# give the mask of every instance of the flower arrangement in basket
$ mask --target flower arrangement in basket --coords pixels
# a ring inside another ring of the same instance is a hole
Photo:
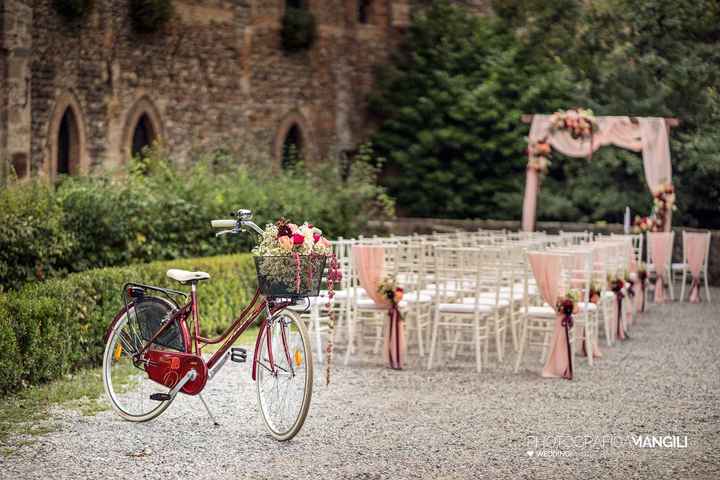
[[[327,276],[328,298],[327,308],[329,312],[326,371],[326,383],[329,384],[330,379],[335,319],[335,313],[332,307],[335,286],[341,281],[342,277],[336,257],[332,252],[332,245],[323,235],[320,229],[306,222],[299,226],[281,217],[275,224],[266,224],[260,243],[252,251],[255,257],[258,280],[258,287],[262,294],[269,297],[294,298],[312,296],[318,296],[326,262],[329,258],[330,263]]]
[[[255,256],[259,287],[264,296],[287,297],[317,296],[327,256],[331,253],[331,243],[322,236],[322,231],[307,222],[299,226],[282,218],[274,224],[269,224],[265,227],[260,243],[251,251]]]
[[[565,111],[559,111],[552,114],[550,118],[551,128],[554,130],[564,130],[569,132],[573,139],[579,139],[590,138],[598,129],[598,124],[594,114],[591,109],[584,109],[578,108]]]
[[[535,170],[541,174],[546,174],[551,163],[550,159],[552,150],[550,144],[544,140],[540,140],[540,141],[532,143],[528,146],[527,154],[529,155],[528,168]]]

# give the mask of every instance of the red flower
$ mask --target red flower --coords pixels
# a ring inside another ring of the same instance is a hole
[[[305,239],[305,238],[302,234],[298,233],[294,233],[292,237],[293,243],[295,245],[300,245],[304,243]]]
[[[316,233],[316,234],[313,235],[314,243],[316,243],[320,240],[321,236],[321,235]]]

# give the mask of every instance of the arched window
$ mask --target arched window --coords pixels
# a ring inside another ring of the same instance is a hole
[[[138,120],[134,128],[132,138],[131,153],[132,157],[142,157],[144,148],[151,147],[157,136],[150,119],[147,114],[142,114]]]
[[[133,158],[142,157],[145,149],[162,140],[164,136],[160,113],[148,96],[142,95],[129,110],[127,114],[126,121],[123,131],[121,157],[126,162]]]
[[[357,17],[358,22],[362,24],[366,24],[370,23],[371,14],[372,6],[372,0],[358,0],[358,4]]]
[[[282,159],[282,168],[288,168],[295,164],[302,159],[302,135],[298,125],[294,124],[288,131],[283,142]]]
[[[60,122],[57,135],[56,166],[55,174],[60,175],[73,175],[78,173],[80,162],[80,156],[79,133],[77,120],[71,107],[67,107]]]

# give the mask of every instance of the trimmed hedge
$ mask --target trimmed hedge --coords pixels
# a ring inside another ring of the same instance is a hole
[[[120,268],[95,269],[42,283],[29,284],[20,290],[0,295],[0,395],[28,385],[50,381],[79,368],[98,365],[102,362],[103,337],[108,326],[122,305],[121,287],[127,280],[184,290],[188,290],[166,276],[166,269],[173,268],[207,271],[212,277],[199,286],[200,314],[204,335],[221,333],[249,301],[256,286],[254,266],[250,253],[215,257],[159,262]]]

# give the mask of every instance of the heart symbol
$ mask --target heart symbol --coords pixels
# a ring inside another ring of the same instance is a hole
[[[527,451],[527,455],[530,457],[532,457],[534,454],[534,452],[532,451]]]

